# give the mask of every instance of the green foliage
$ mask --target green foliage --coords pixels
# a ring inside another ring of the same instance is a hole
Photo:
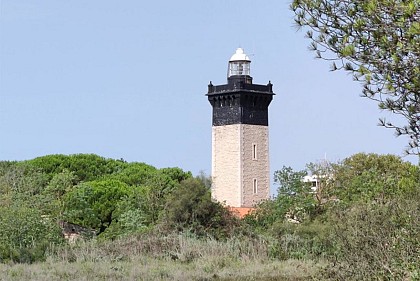
[[[77,178],[74,172],[71,172],[67,170],[63,170],[63,171],[57,174],[55,174],[46,187],[43,192],[49,194],[54,198],[56,199],[60,199],[63,195],[70,191],[77,182]]]
[[[334,244],[337,250],[326,258],[336,263],[327,267],[324,273],[324,278],[328,277],[332,280],[414,280],[420,276],[419,266],[420,262],[420,221],[419,192],[409,198],[396,197],[385,204],[365,203],[360,203],[350,208],[334,208],[328,218],[332,226],[331,236],[334,240]]]
[[[28,165],[12,165],[7,171],[1,178],[2,189],[6,191],[12,192],[24,198],[28,198],[34,195],[39,194],[48,183],[48,179],[45,174],[44,174],[37,169]]]
[[[25,165],[30,165],[40,170],[51,178],[56,174],[67,170],[75,174],[79,182],[96,180],[102,177],[102,176],[116,173],[122,170],[126,165],[126,161],[109,159],[92,154],[77,154],[73,155],[50,155],[36,158],[31,160],[20,162]]]
[[[13,206],[9,207],[0,207],[0,262],[4,262],[8,261],[29,263],[40,260],[44,260],[46,252],[50,246],[61,244],[63,241],[60,230],[57,224],[48,217],[43,217],[38,211],[24,207]]]
[[[181,182],[181,186],[172,192],[167,201],[163,221],[164,224],[171,229],[175,228],[179,230],[186,229],[191,232],[201,236],[212,236],[218,238],[226,237],[232,233],[233,229],[237,224],[237,219],[221,204],[211,200],[210,190],[204,184],[200,179],[195,178],[191,178]]]
[[[96,231],[101,239],[112,239],[149,230],[155,226],[162,215],[168,199],[172,192],[180,186],[180,182],[190,178],[192,173],[183,171],[179,168],[167,168],[159,169],[143,163],[127,163],[121,160],[106,159],[92,154],[79,154],[75,155],[50,155],[20,162],[0,161],[0,205],[14,210],[19,207],[23,210],[35,209],[37,214],[56,222],[63,220]],[[24,260],[24,258],[12,258],[15,247],[4,246],[1,251],[12,260]],[[42,257],[44,254],[31,257],[31,261]],[[40,246],[35,249],[46,249]],[[6,223],[13,223],[11,219]]]
[[[330,225],[323,220],[324,212],[322,201],[317,199],[317,193],[312,190],[310,184],[303,181],[306,171],[295,171],[289,167],[283,167],[282,169],[275,172],[275,183],[278,184],[278,193],[276,198],[260,203],[257,207],[256,211],[245,217],[245,222],[261,234],[268,235],[275,239],[271,243],[271,256],[280,259],[318,259],[327,253],[333,251],[332,241],[330,240],[329,233]],[[313,164],[309,165],[313,173],[320,172],[320,166]]]
[[[191,177],[191,173],[182,171],[180,168],[169,168],[157,169],[149,165],[142,163],[127,163],[126,167],[121,171],[110,175],[104,178],[115,179],[121,181],[131,186],[131,190],[129,198],[126,202],[125,210],[127,211],[127,218],[138,218],[140,229],[155,224],[158,220],[165,206],[168,195],[174,190],[179,187],[180,182]],[[127,228],[123,227],[121,221],[118,226],[113,227],[118,230],[119,233],[125,229],[131,233],[131,227]],[[129,209],[134,210],[131,213]]]
[[[143,231],[156,224],[165,206],[167,197],[179,186],[180,182],[191,177],[191,173],[183,171],[179,168],[168,168],[158,169],[144,163],[128,163],[122,160],[107,159],[93,154],[79,154],[75,155],[50,155],[36,158],[32,160],[18,162],[0,161],[0,203],[4,206],[24,206],[38,210],[43,214],[55,220],[65,220],[89,228],[96,229],[102,238],[113,238]]]
[[[0,202],[2,206],[9,206],[16,205],[25,206],[37,209],[43,208],[42,196],[41,193],[42,191],[48,183],[48,177],[44,174],[34,167],[27,165],[21,165],[17,162],[6,166],[7,168],[4,165],[0,175]]]
[[[107,174],[105,178],[115,179],[125,183],[131,186],[138,186],[147,184],[150,181],[157,175],[158,171],[155,167],[142,163],[135,162],[133,163],[129,163],[125,164],[123,169],[117,173]]]
[[[402,116],[408,122],[400,125],[380,120],[380,125],[395,129],[396,135],[406,135],[410,137],[407,153],[417,153],[420,145],[420,109],[418,96],[420,92],[420,68],[419,64],[420,56],[420,1],[415,0],[294,0],[290,6],[295,15],[295,21],[298,27],[308,27],[307,37],[311,41],[310,45],[312,50],[316,53],[316,57],[334,61],[332,67],[333,71],[342,69],[352,73],[355,80],[364,83],[363,96],[378,102],[380,108]]]
[[[385,202],[389,199],[394,197],[417,192],[420,181],[420,172],[419,167],[403,161],[399,157],[392,155],[383,155],[359,153],[347,158],[340,164],[334,166],[334,181],[331,182],[329,189],[330,195],[337,198],[344,203],[351,203],[355,201],[363,201],[368,202],[374,200],[378,202]]]
[[[0,162],[0,262],[32,262],[46,259],[46,253],[60,251],[65,256],[80,246],[54,247],[63,241],[56,221],[62,220],[96,230],[100,238],[89,241],[102,256],[106,240],[119,241],[125,245],[120,249],[107,249],[113,253],[136,251],[140,249],[159,258],[177,259],[183,263],[189,263],[203,256],[202,250],[181,251],[182,239],[172,233],[185,233],[197,243],[218,243],[226,240],[239,258],[264,255],[264,259],[327,261],[331,266],[326,266],[319,280],[406,280],[418,278],[420,274],[416,266],[419,262],[419,199],[420,176],[419,167],[403,161],[398,157],[390,155],[356,154],[337,164],[308,164],[307,170],[319,180],[318,190],[314,191],[303,179],[308,171],[295,171],[287,166],[276,172],[274,180],[278,187],[277,197],[259,204],[256,210],[241,221],[233,216],[224,206],[211,200],[208,177],[202,174],[195,178],[178,168],[157,169],[144,163],[128,163],[89,155],[40,157],[36,161],[14,162]],[[238,262],[230,258],[216,260],[208,268],[222,268]],[[67,258],[72,261],[80,259],[73,254]],[[89,254],[81,247],[80,253]],[[142,243],[132,243],[136,239]]]
[[[284,167],[280,170],[274,172],[274,181],[278,186],[276,199],[263,202],[259,204],[257,210],[249,215],[245,219],[247,222],[255,227],[263,229],[270,229],[276,224],[282,224],[285,220],[289,219],[297,222],[301,222],[312,219],[319,211],[319,207],[309,184],[303,181],[304,176],[308,175],[306,171],[295,171],[290,167]]]
[[[49,215],[49,216],[57,218],[58,220],[62,220],[63,202],[63,196],[67,193],[76,185],[77,179],[74,172],[72,172],[65,170],[62,172],[54,175],[40,196],[38,196],[41,204],[40,208],[44,213]]]
[[[295,172],[289,167],[283,167],[283,169],[275,172],[274,175],[274,182],[278,184],[278,194],[276,199],[277,205],[283,208],[286,217],[297,221],[302,222],[306,219],[310,219],[315,214],[316,208],[316,203],[310,183],[304,182],[302,178],[307,175],[307,171],[301,171]]]
[[[334,243],[330,236],[331,228],[330,224],[320,220],[314,220],[298,224],[287,222],[277,223],[273,225],[273,229],[270,231],[270,235],[276,239],[272,243],[272,247],[271,257],[278,258],[283,260],[292,259],[310,259],[317,260],[322,259],[334,253]]]
[[[130,192],[128,187],[125,183],[115,180],[100,180],[90,182],[82,183],[77,186],[71,191],[66,194],[64,200],[64,212],[63,214],[66,221],[86,227],[98,230],[99,234],[105,231],[110,224],[117,219],[121,208]]]
[[[17,162],[15,161],[0,161],[0,177],[4,176],[9,170],[11,167],[15,166]]]
[[[254,211],[246,215],[243,219],[244,222],[257,232],[264,233],[273,228],[276,223],[283,223],[287,210],[283,206],[279,206],[277,200],[267,200],[259,203]]]
[[[334,242],[333,251],[329,251],[326,257],[336,264],[327,268],[324,276],[336,280],[370,280],[374,278],[380,280],[409,280],[419,276],[418,267],[420,254],[419,249],[420,241],[418,236],[420,225],[419,221],[420,209],[418,204],[420,187],[419,167],[403,161],[398,157],[390,155],[364,154],[360,153],[347,158],[341,163],[334,165],[333,179],[328,187],[330,195],[334,202],[329,208],[324,219],[332,226],[330,235]]]
[[[131,186],[141,186],[145,185],[154,186],[160,186],[165,188],[169,190],[173,188],[178,185],[181,181],[191,177],[191,172],[185,172],[181,169],[176,167],[174,168],[170,168],[156,169],[155,167],[148,165],[144,163],[132,162],[134,163],[125,163],[123,167],[117,172],[109,173],[103,178],[115,179],[123,182]]]
[[[312,175],[324,176],[319,178],[321,191],[311,192],[302,180],[306,171],[295,172],[290,168],[285,168],[275,173],[276,178],[275,182],[279,184],[278,196],[274,199],[261,203],[255,212],[245,218],[245,222],[261,234],[268,237],[271,256],[280,259],[307,259],[328,261],[328,265],[319,278],[325,280],[416,280],[420,274],[418,270],[420,241],[418,236],[420,224],[419,191],[420,186],[419,167],[403,161],[397,156],[358,153],[337,164],[321,163],[307,165]],[[289,222],[287,218],[294,218],[293,223]]]
[[[179,183],[183,181],[192,177],[192,176],[191,172],[185,172],[181,169],[177,167],[173,168],[164,168],[160,169],[161,173],[164,175],[168,176],[170,179]]]
[[[103,234],[102,232],[101,237],[106,239],[113,238],[122,237],[133,234],[144,232],[149,230],[155,226],[164,208],[165,201],[164,197],[159,197],[159,189],[147,186],[133,186],[129,188],[127,196],[124,199],[118,206],[118,210],[116,213],[115,218]]]
[[[111,229],[108,229],[108,236],[112,236],[114,237],[121,236],[125,236],[129,235],[143,232],[149,229],[150,223],[147,218],[142,209],[128,209],[120,215],[118,219],[118,222],[111,225]]]

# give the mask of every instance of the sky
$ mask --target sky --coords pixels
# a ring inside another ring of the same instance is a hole
[[[289,0],[224,0],[202,1],[76,0],[68,1],[46,0],[0,0],[0,160],[24,160],[50,154],[94,153],[104,157],[146,163],[158,167],[179,167],[196,175],[201,171],[211,174],[211,107],[205,95],[209,81],[216,85],[226,83],[227,62],[237,47],[242,47],[251,59],[251,74],[256,84],[266,84],[271,81],[276,94],[269,108],[270,160],[271,172],[288,165],[297,170],[303,169],[306,163],[327,160],[335,162],[359,152],[401,155],[408,139],[395,137],[393,131],[377,126],[379,117],[394,118],[389,113],[380,111],[375,102],[360,97],[361,86],[344,72],[329,72],[329,62],[316,59],[308,49],[309,42],[293,23],[293,14],[288,8]],[[404,160],[416,163],[416,157],[405,157]]]

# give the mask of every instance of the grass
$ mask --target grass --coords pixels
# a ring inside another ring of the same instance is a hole
[[[76,262],[72,263],[62,262],[54,262],[48,261],[43,263],[28,265],[21,264],[11,265],[0,265],[0,280],[76,280],[192,280],[224,280],[228,281],[239,280],[309,280],[317,269],[317,265],[310,262],[304,262],[295,260],[262,262],[258,261],[247,261],[235,262],[223,260],[203,261],[198,260],[187,264],[178,261],[162,260],[137,257],[129,261],[121,261],[113,262],[109,261],[87,262]]]
[[[88,281],[101,280],[220,280],[228,281],[243,280],[259,280],[263,281],[276,280],[311,280],[322,266],[311,261],[291,260],[282,261],[269,258],[269,249],[262,239],[229,239],[225,241],[217,241],[213,239],[200,239],[183,234],[172,234],[164,237],[150,235],[127,238],[112,242],[101,243],[93,241],[54,250],[49,255],[45,262],[33,264],[0,264],[0,281],[17,280],[84,280]]]

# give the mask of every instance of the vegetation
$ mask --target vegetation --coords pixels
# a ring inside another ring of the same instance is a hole
[[[380,125],[395,129],[396,135],[407,135],[410,139],[406,153],[419,153],[418,149],[420,145],[420,106],[418,97],[420,93],[420,29],[420,1],[414,0],[292,0],[291,8],[295,14],[295,21],[298,27],[308,27],[307,36],[311,42],[310,48],[315,52],[317,57],[333,61],[331,71],[343,69],[352,73],[355,80],[363,83],[363,96],[378,102],[379,108],[400,115],[406,120],[406,124],[398,124],[381,119]]]
[[[84,280],[88,279],[127,280],[333,280],[418,280],[420,273],[417,266],[420,262],[419,241],[420,222],[419,193],[420,171],[418,167],[391,155],[356,154],[338,163],[310,163],[305,171],[295,171],[287,166],[276,172],[274,181],[278,186],[278,194],[274,199],[263,202],[250,214],[242,220],[237,219],[222,205],[211,200],[208,178],[202,175],[196,177],[178,168],[159,169],[143,163],[132,163],[83,154],[79,155],[51,155],[20,162],[0,161],[0,271],[5,280]],[[82,227],[94,235],[70,244],[62,237],[60,226],[63,221]],[[301,179],[309,173],[318,177],[317,191]]]
[[[268,254],[269,250],[266,244],[257,239],[243,238],[230,238],[223,241],[212,239],[201,239],[189,233],[163,235],[154,233],[156,235],[138,235],[119,240],[99,242],[90,241],[74,245],[69,245],[51,252],[46,262],[28,265],[15,264],[15,265],[0,264],[1,280],[148,280],[227,280],[231,281],[248,280],[289,280],[300,281],[307,280],[314,276],[321,266],[312,261],[294,260],[283,261],[271,259]]]
[[[390,155],[360,154],[352,156],[337,164],[326,164],[317,167],[313,164],[308,165],[308,170],[329,172],[320,178],[320,185],[317,192],[312,191],[309,185],[301,180],[307,171],[296,172],[287,167],[275,173],[275,182],[279,183],[278,196],[273,200],[263,202],[255,212],[244,220],[258,233],[274,238],[273,256],[282,259],[302,259],[328,262],[321,273],[322,279],[339,280],[417,280],[420,276],[417,266],[420,262],[420,239],[418,235],[420,228],[420,208],[418,204],[420,197],[420,172],[419,167],[403,161],[398,157]]]
[[[47,248],[53,244],[60,244],[64,241],[61,236],[61,231],[58,225],[51,221],[47,218],[42,216],[38,211],[30,209],[26,207],[13,206],[7,207],[0,207],[0,258],[2,262],[12,262],[29,263],[40,260],[45,260]]]

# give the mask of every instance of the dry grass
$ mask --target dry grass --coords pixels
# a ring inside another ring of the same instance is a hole
[[[51,254],[46,262],[29,265],[20,264],[0,265],[0,280],[58,280],[62,281],[67,280],[188,280],[230,280],[309,280],[319,271],[320,265],[309,261],[288,260],[282,261],[269,259],[267,243],[260,239],[231,239],[223,242],[210,239],[198,239],[184,235],[173,235],[162,237],[151,235],[98,244],[94,242],[84,243],[58,250]]]
[[[97,280],[211,280],[306,280],[310,280],[317,269],[317,265],[310,262],[306,262],[294,260],[261,262],[262,261],[238,261],[223,259],[203,260],[198,260],[188,263],[184,263],[179,261],[163,260],[137,257],[129,261],[121,261],[75,262],[73,263],[48,261],[43,263],[28,265],[19,264],[15,265],[0,265],[0,280],[32,280],[36,281],[47,280],[84,280],[88,281]]]

